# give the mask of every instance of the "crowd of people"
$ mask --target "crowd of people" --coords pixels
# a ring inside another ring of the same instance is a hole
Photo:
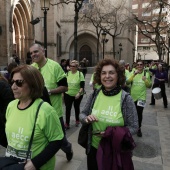
[[[55,166],[55,155],[60,148],[66,154],[66,158],[69,162],[73,157],[73,150],[71,142],[67,140],[66,131],[70,129],[70,119],[72,106],[74,103],[75,117],[75,126],[79,127],[80,123],[88,126],[87,135],[88,136],[86,149],[88,170],[97,170],[102,166],[109,170],[119,167],[119,163],[116,156],[120,156],[122,166],[126,166],[126,170],[133,170],[132,154],[135,144],[132,135],[137,134],[138,137],[142,137],[142,127],[143,113],[146,103],[146,94],[147,88],[151,88],[160,87],[163,99],[164,107],[167,108],[167,98],[165,90],[165,83],[167,80],[167,71],[162,68],[162,64],[153,62],[149,65],[145,65],[142,60],[138,60],[131,66],[123,60],[117,61],[110,58],[105,58],[98,62],[92,75],[89,85],[94,87],[91,94],[88,97],[81,111],[80,106],[85,90],[85,77],[87,73],[88,60],[84,58],[80,63],[76,60],[62,59],[60,64],[46,57],[44,49],[41,45],[35,43],[30,46],[29,53],[32,62],[25,64],[17,63],[13,61],[8,65],[8,73],[3,76],[0,74],[0,123],[0,144],[6,148],[5,157],[13,157],[20,162],[25,162],[26,154],[31,136],[32,128],[34,124],[36,111],[40,103],[44,101],[39,111],[30,155],[28,160],[25,165],[25,170],[35,169],[53,170]],[[155,105],[154,95],[152,94],[150,105]],[[64,113],[63,104],[65,104],[65,121],[64,118]],[[154,82],[152,86],[152,78],[154,75]],[[17,137],[22,135],[22,139]]]

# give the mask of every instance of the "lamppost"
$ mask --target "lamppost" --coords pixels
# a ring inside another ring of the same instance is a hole
[[[161,59],[160,61],[161,63],[163,51],[163,42],[160,42],[160,56],[161,54],[160,59]]]
[[[167,34],[168,32],[168,57],[167,55],[168,59],[167,57],[167,63],[169,67],[169,59],[170,47],[170,30],[168,30]]]
[[[121,51],[123,50],[122,45],[120,42],[119,47],[119,60],[121,60]]]
[[[147,54],[148,53],[144,53],[144,64],[145,62],[145,57]]]
[[[73,10],[75,10],[74,25],[74,59],[77,60],[77,44],[78,40],[77,36],[78,22],[78,17],[79,11],[81,8],[84,0],[76,0],[75,3],[75,9]]]
[[[138,53],[138,60],[141,60],[141,55],[142,54]]]
[[[102,33],[102,37],[103,49],[103,60],[104,58],[104,45],[106,41],[106,32],[103,31]],[[108,41],[108,40],[107,39],[107,41]]]
[[[47,57],[47,11],[49,10],[50,4],[50,0],[40,0],[41,4],[41,10],[45,11],[44,12],[44,45],[45,53],[45,57]]]

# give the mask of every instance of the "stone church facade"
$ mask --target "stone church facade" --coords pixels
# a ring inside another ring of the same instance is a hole
[[[22,62],[20,63],[25,63],[28,53],[30,45],[35,42],[41,43],[43,46],[44,38],[43,18],[44,16],[43,12],[41,9],[39,0],[0,0],[0,41],[1,39],[0,48],[0,67],[6,66],[10,61],[10,59],[13,54],[17,54]],[[74,15],[75,17],[74,8],[74,4],[62,5],[50,5],[50,8],[47,12],[47,51],[48,57],[54,60],[60,62],[61,58],[70,59],[74,59]],[[97,43],[97,37],[95,29],[96,28],[89,24],[78,24],[78,28],[77,32],[78,38],[77,48],[79,61],[85,57],[89,60],[90,66],[94,66],[97,62],[99,60],[103,58],[102,53],[103,49],[103,45],[100,38],[99,52],[99,56],[97,58],[97,51],[96,53]],[[114,55],[117,60],[120,56],[119,49],[120,49],[119,44],[122,43],[121,59],[124,59],[126,62],[131,63],[133,62],[134,52],[133,50],[134,46],[134,36],[133,32],[129,29],[125,29],[115,40],[115,49],[116,51]],[[105,51],[105,56],[113,56],[112,40],[111,36],[107,35],[106,37],[108,40],[104,47]],[[127,8],[131,9],[132,0],[123,0],[126,1]],[[33,25],[29,22],[37,18],[41,21],[35,25]],[[50,3],[55,4],[62,0],[51,0]],[[86,0],[86,3],[90,3],[90,0]],[[83,8],[80,12],[80,16],[83,10]]]

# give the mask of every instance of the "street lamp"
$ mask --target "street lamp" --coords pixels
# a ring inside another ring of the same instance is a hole
[[[145,57],[147,54],[148,53],[144,53],[144,64],[145,62]]]
[[[121,60],[121,52],[123,49],[122,48],[122,44],[120,42],[119,47],[119,60]]]
[[[78,17],[79,11],[81,8],[84,0],[76,0],[75,3],[75,10],[74,25],[74,59],[77,60],[77,43],[78,41],[77,36],[78,22]]]
[[[35,25],[40,22],[40,18],[38,17],[33,20],[29,22],[33,25]]]
[[[41,10],[45,11],[44,12],[44,42],[45,56],[47,59],[47,11],[49,10],[50,4],[50,0],[40,0],[41,4]]]
[[[158,0],[160,1],[158,2],[161,7],[163,6],[163,1],[162,0]]]
[[[161,40],[160,45],[160,55],[161,53],[160,59],[162,60],[163,48],[163,42]],[[160,60],[160,62],[161,62],[161,61]]]
[[[170,47],[170,30],[168,30],[167,34],[168,32],[168,54],[167,63],[169,67],[169,59]]]
[[[142,54],[138,53],[138,60],[141,60],[141,55]]]
[[[106,39],[106,32],[103,31],[102,33],[102,37],[103,49],[103,60],[104,58],[104,46]]]
[[[135,61],[135,57],[136,57],[135,53],[136,51],[135,47],[133,48],[132,49],[133,59],[133,63]]]

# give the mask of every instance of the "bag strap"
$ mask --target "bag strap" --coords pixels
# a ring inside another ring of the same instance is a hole
[[[27,157],[26,158],[26,163],[27,161],[31,147],[33,140],[35,129],[37,119],[39,111],[40,108],[44,101],[41,101],[38,107],[36,112],[34,124],[31,136],[29,144],[27,154],[26,152]]]

